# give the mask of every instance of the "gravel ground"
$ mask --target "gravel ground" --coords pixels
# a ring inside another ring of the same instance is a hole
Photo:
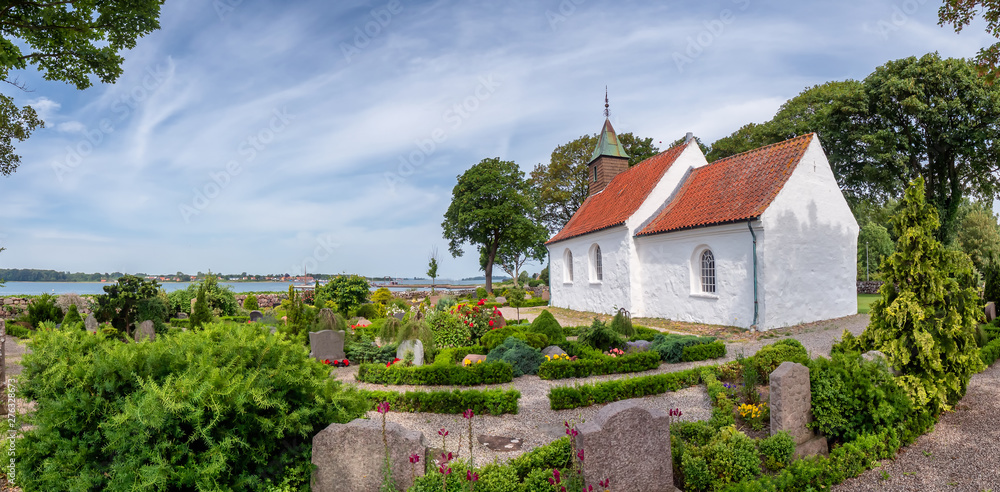
[[[868,323],[868,315],[857,315],[770,332],[765,336],[752,337],[727,343],[727,355],[724,359],[662,365],[657,369],[637,373],[596,376],[587,378],[547,381],[534,376],[523,376],[508,384],[476,386],[477,389],[490,388],[516,389],[521,392],[518,415],[478,416],[474,421],[473,435],[477,437],[482,434],[519,439],[522,448],[514,451],[493,451],[477,444],[474,452],[478,462],[504,461],[531,449],[548,443],[565,434],[564,421],[581,422],[593,417],[604,405],[596,405],[577,409],[556,411],[550,409],[547,394],[550,387],[594,382],[679,371],[736,359],[737,354],[752,355],[762,346],[782,338],[793,337],[801,341],[813,356],[828,355],[833,341],[839,338],[845,328],[858,335]],[[422,431],[426,445],[440,448],[439,429],[444,428],[449,431],[447,448],[454,452],[458,447],[458,435],[463,434],[465,454],[468,449],[467,422],[459,415],[389,412],[387,419],[410,429]],[[665,410],[680,408],[683,413],[682,420],[707,420],[711,413],[710,403],[703,385],[669,393],[642,398],[645,406]],[[384,385],[356,383],[361,388],[374,390],[411,391],[427,391],[461,389],[454,386],[429,386]],[[355,382],[357,366],[335,370],[336,378],[346,382]],[[373,419],[382,418],[377,412],[371,411],[367,416]]]
[[[894,460],[882,460],[881,466],[832,488],[837,492],[860,491],[1000,491],[1000,397],[1000,364],[994,364],[985,371],[972,377],[965,397],[951,411],[942,415],[933,432],[921,436],[916,442],[900,451]]]

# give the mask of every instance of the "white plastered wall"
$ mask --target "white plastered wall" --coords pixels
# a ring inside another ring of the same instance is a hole
[[[746,223],[738,223],[692,229],[635,238],[642,266],[642,274],[644,312],[634,315],[684,321],[744,327],[749,327],[753,322],[752,237]],[[711,249],[715,259],[716,281],[716,294],[704,294],[701,289],[700,252],[706,248]],[[764,233],[755,227],[759,242]]]
[[[550,280],[551,298],[550,302],[552,306],[576,310],[611,314],[615,307],[631,309],[630,303],[629,244],[631,238],[624,226],[617,226],[608,229],[548,245],[550,260]],[[592,254],[594,245],[599,245],[601,250],[603,280],[595,279],[592,266],[593,258]],[[572,252],[573,268],[573,278],[571,282],[566,278],[564,258],[566,249]]]
[[[762,293],[761,330],[857,314],[856,280],[856,255],[858,226],[837,184],[831,168],[818,140],[814,137],[793,173],[761,218],[767,234],[759,250]]]

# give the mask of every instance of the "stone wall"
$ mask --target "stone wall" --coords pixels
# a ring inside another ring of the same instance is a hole
[[[881,286],[883,282],[879,281],[857,281],[857,294],[878,294],[878,290]]]
[[[257,297],[259,308],[263,309],[280,306],[282,300],[288,299],[288,294],[253,294]],[[242,307],[245,300],[250,294],[237,294],[235,297],[240,307]]]

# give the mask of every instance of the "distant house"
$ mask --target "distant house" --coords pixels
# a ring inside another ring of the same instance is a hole
[[[625,307],[634,316],[767,329],[849,315],[857,313],[856,282],[856,255],[858,226],[839,188],[817,136],[809,134],[709,163],[693,138],[629,168],[628,156],[607,119],[589,165],[590,195],[563,229],[546,243],[550,256],[551,305],[570,309],[606,313]]]

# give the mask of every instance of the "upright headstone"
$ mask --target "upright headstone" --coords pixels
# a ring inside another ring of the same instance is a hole
[[[85,320],[85,327],[88,332],[97,332],[98,328],[98,323],[94,315],[90,313]]]
[[[503,305],[507,303],[507,299],[503,296],[498,296],[497,298],[496,296],[495,302],[499,304],[499,305]]]
[[[584,479],[587,484],[596,484],[602,480],[609,479],[615,490],[635,492],[653,492],[674,491],[670,433],[670,419],[665,411],[657,409],[650,410],[641,406],[641,399],[632,399],[611,403],[600,410],[593,419],[577,425],[576,447],[585,451]]]
[[[263,318],[263,313],[257,310],[251,310],[249,316],[249,320],[252,322],[258,322],[262,320]]]
[[[134,338],[137,343],[145,340],[151,341],[155,341],[155,329],[153,321],[149,320],[141,322],[134,332]]]
[[[380,419],[357,419],[347,424],[332,424],[314,436],[312,450],[312,463],[318,467],[312,475],[311,492],[368,492],[380,490],[386,456]],[[421,432],[407,429],[393,422],[387,422],[385,428],[385,438],[388,443],[393,482],[397,490],[405,490],[414,484],[410,475],[423,476],[427,457],[426,447],[421,443],[423,436]],[[419,464],[411,466],[410,457],[415,454],[421,458]]]
[[[544,301],[550,301],[551,297],[550,291],[546,288],[545,287],[542,291],[541,298]]]
[[[429,297],[429,305],[432,307],[436,307],[436,306],[443,296],[441,295],[433,295]]]
[[[332,360],[345,358],[344,347],[344,343],[345,335],[344,331],[321,330],[323,331],[309,333],[310,347],[311,351],[310,355],[315,358],[322,361],[328,359]]]
[[[996,317],[996,307],[994,302],[987,302],[985,307],[985,311],[986,319],[987,323],[992,322]]]
[[[418,340],[405,340],[400,343],[397,348],[396,357],[403,361],[406,353],[409,351],[413,353],[413,366],[419,366],[423,365],[424,353],[423,345],[421,340],[417,339]]]
[[[191,308],[191,312],[193,313],[197,299],[198,298],[192,298],[190,302]]]
[[[178,312],[177,314],[176,312],[175,318],[180,319],[188,319],[189,317],[189,315],[187,313],[183,312]]]
[[[397,320],[401,321],[403,320],[405,316],[405,312],[398,312],[393,314],[393,315]]]
[[[782,431],[787,431],[796,443],[795,458],[820,454],[828,455],[828,445],[825,437],[817,436],[806,425],[812,421],[811,406],[811,390],[808,368],[802,364],[786,361],[770,374],[770,431],[772,435]]]

